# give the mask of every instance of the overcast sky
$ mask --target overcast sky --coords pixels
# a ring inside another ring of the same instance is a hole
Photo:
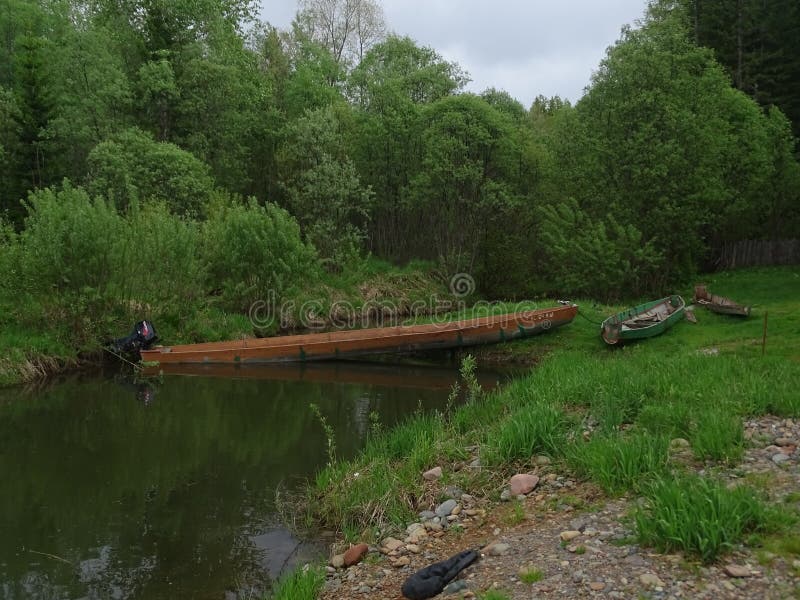
[[[448,60],[456,62],[469,73],[472,80],[467,89],[477,93],[491,86],[506,90],[527,108],[538,94],[549,96],[558,95],[574,102],[580,97],[608,47],[617,40],[622,26],[633,23],[643,15],[647,0],[382,0],[388,28],[399,35],[407,35],[421,45],[431,46]],[[262,0],[261,18],[280,28],[288,28],[296,11],[297,0]]]

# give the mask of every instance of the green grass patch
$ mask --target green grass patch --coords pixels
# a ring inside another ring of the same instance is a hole
[[[695,476],[683,476],[678,478],[667,478],[656,481],[644,489],[646,504],[634,513],[634,521],[639,540],[664,552],[682,551],[695,556],[706,563],[712,562],[722,553],[732,548],[749,534],[758,534],[776,531],[790,521],[786,514],[766,506],[755,491],[750,488],[742,486],[730,489],[720,482]]]
[[[540,581],[544,578],[544,573],[540,569],[531,567],[531,568],[524,569],[519,572],[519,579],[524,583],[528,584],[532,584],[536,583]]]
[[[563,412],[550,404],[531,403],[523,406],[508,416],[491,435],[487,451],[489,461],[496,464],[528,459],[535,454],[559,455],[563,450],[568,422]]]
[[[315,600],[324,585],[325,579],[325,575],[323,569],[315,567],[297,569],[293,571],[279,580],[273,589],[271,596],[267,596],[273,600]]]
[[[479,594],[478,597],[481,600],[510,600],[510,598],[506,592],[500,590],[494,589],[491,589]]]
[[[697,308],[698,325],[682,322],[657,338],[615,349],[606,347],[600,339],[597,326],[582,319],[544,335],[506,345],[517,353],[546,354],[533,370],[500,388],[443,415],[418,415],[396,427],[371,438],[361,455],[348,463],[338,463],[320,473],[312,489],[317,515],[326,525],[353,532],[394,523],[404,526],[420,508],[421,499],[429,501],[420,473],[436,464],[461,463],[469,457],[464,449],[477,445],[482,464],[493,468],[458,471],[458,485],[472,493],[497,489],[507,477],[541,453],[562,461],[577,475],[599,484],[608,494],[649,493],[654,482],[668,481],[668,442],[677,437],[686,439],[698,459],[733,464],[740,459],[745,446],[742,419],[765,414],[797,418],[800,413],[800,293],[800,268],[776,268],[720,274],[705,279],[712,291],[754,306],[754,316],[749,319],[730,318]],[[761,316],[768,309],[770,326],[766,356],[761,356]],[[596,319],[621,307],[583,306]],[[727,548],[727,533],[719,540],[706,542],[720,552]],[[747,524],[744,536],[766,526]],[[664,515],[666,529],[680,521]],[[585,442],[582,431],[591,430],[591,438]],[[728,492],[719,491],[722,504]],[[705,490],[714,499],[716,492]]]
[[[744,435],[742,419],[736,412],[728,410],[724,408],[707,408],[696,415],[696,425],[691,434],[691,440],[693,451],[698,458],[724,462],[738,462],[742,457],[744,450]]]
[[[639,490],[643,483],[666,470],[668,458],[668,438],[661,436],[656,436],[643,433],[636,433],[626,436],[615,435],[594,437],[588,442],[580,442],[573,445],[568,452],[567,461],[577,473],[595,482],[610,494],[617,494],[630,490]]]

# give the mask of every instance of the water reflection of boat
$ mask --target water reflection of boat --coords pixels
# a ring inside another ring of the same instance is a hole
[[[390,387],[432,389],[450,389],[456,380],[456,372],[454,368],[348,361],[332,362],[252,365],[244,364],[167,364],[145,367],[142,374],[151,376],[161,374],[190,376],[234,378],[279,381],[296,381],[301,382],[363,384]],[[504,376],[498,372],[477,371],[478,380],[484,389],[493,389]]]

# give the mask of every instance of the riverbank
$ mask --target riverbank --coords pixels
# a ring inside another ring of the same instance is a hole
[[[798,419],[800,415],[800,269],[782,268],[721,273],[707,278],[710,290],[754,306],[753,316],[745,321],[696,309],[698,323],[681,322],[661,337],[620,349],[605,348],[599,338],[597,324],[578,321],[554,333],[510,345],[516,355],[525,350],[545,355],[535,370],[496,393],[471,392],[476,399],[445,414],[419,415],[389,432],[377,432],[357,460],[334,461],[312,481],[307,497],[308,521],[341,531],[341,542],[332,549],[333,555],[360,541],[375,549],[359,567],[343,570],[331,567],[323,597],[399,597],[399,583],[413,571],[468,547],[488,544],[483,562],[467,571],[462,595],[511,599],[562,594],[659,597],[666,594],[721,596],[778,597],[798,587],[800,548],[790,540],[797,539]],[[519,473],[539,478],[534,487],[515,497],[507,491],[510,478]],[[617,307],[585,308],[587,318],[613,313]],[[766,349],[762,356],[763,318],[769,312]],[[575,518],[592,519],[593,514],[602,522],[580,528]],[[696,509],[707,504],[716,508],[711,514]]]
[[[161,339],[170,344],[207,342],[318,330],[409,323],[442,315],[455,306],[472,304],[473,298],[454,295],[445,276],[431,264],[418,262],[399,268],[371,257],[360,262],[347,272],[328,274],[299,286],[279,298],[270,296],[254,302],[240,311],[227,310],[220,306],[219,295],[211,293],[198,297],[192,305],[167,305],[139,300],[132,302],[110,296],[95,304],[78,302],[67,308],[57,298],[50,303],[29,298],[22,302],[0,287],[0,385],[11,385],[39,380],[57,374],[115,359],[103,351],[104,341],[129,334],[133,322],[146,318],[154,322]]]

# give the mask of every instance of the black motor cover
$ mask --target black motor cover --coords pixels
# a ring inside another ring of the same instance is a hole
[[[113,350],[119,353],[133,353],[143,349],[148,349],[158,341],[157,333],[153,325],[150,321],[144,320],[135,324],[132,332],[128,336],[116,339],[112,341],[111,346]]]

